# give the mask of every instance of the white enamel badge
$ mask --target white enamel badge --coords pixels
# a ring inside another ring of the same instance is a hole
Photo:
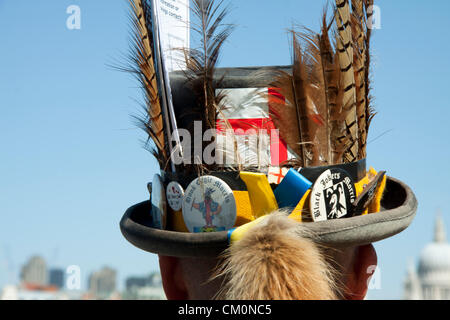
[[[225,182],[218,178],[213,176],[203,176],[193,180],[186,190],[183,202],[183,215],[185,224],[189,231],[195,233],[225,231],[234,227],[236,220],[236,202],[232,190]]]
[[[352,216],[352,204],[356,198],[356,192],[352,178],[343,170],[339,169],[330,169],[322,173],[312,187],[310,205],[313,221],[322,221],[341,218],[345,216]]]
[[[151,187],[151,203],[152,207],[151,212],[153,220],[153,227],[159,229],[166,229],[167,213],[167,208],[165,192],[163,184],[160,175],[156,174],[153,179]]]
[[[177,182],[171,181],[168,185],[166,191],[166,193],[168,204],[172,210],[177,211],[181,210],[183,201],[184,191],[181,185]]]

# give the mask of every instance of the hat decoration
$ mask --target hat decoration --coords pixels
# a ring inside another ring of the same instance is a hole
[[[149,136],[149,145],[161,168],[157,187],[167,192],[152,189],[152,193],[167,194],[169,205],[159,205],[167,210],[165,228],[160,231],[151,221],[152,214],[139,216],[152,208],[146,202],[129,209],[121,223],[122,231],[129,240],[145,250],[171,255],[217,254],[229,245],[241,240],[253,227],[279,209],[300,225],[313,229],[325,239],[336,228],[335,233],[344,232],[344,225],[363,227],[369,219],[372,225],[391,219],[402,220],[402,224],[389,226],[382,234],[369,234],[362,242],[376,241],[399,232],[409,225],[417,207],[414,196],[407,186],[381,172],[366,167],[368,130],[375,115],[370,90],[370,43],[373,0],[336,0],[331,14],[323,13],[320,33],[300,26],[288,31],[292,39],[292,66],[245,69],[224,69],[217,66],[223,44],[227,41],[235,26],[225,22],[229,10],[222,1],[206,0],[193,0],[191,28],[199,45],[193,48],[178,48],[184,55],[185,70],[171,73],[167,71],[159,37],[160,27],[154,0],[129,0],[132,14],[133,39],[128,66],[122,69],[134,74],[143,88],[146,114],[138,121]],[[397,207],[385,202],[394,198],[385,193],[386,187],[401,199]],[[327,238],[326,242],[344,243],[346,239]],[[384,206],[398,210],[394,212],[380,213]],[[372,215],[385,215],[385,217],[364,218]],[[350,242],[359,241],[346,234]],[[178,251],[177,245],[185,246]]]

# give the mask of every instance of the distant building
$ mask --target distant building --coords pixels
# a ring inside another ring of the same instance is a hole
[[[49,273],[49,285],[53,286],[59,289],[62,289],[64,286],[64,271],[61,269],[54,268],[56,269],[51,269]]]
[[[99,299],[107,299],[115,292],[116,288],[116,278],[117,274],[115,270],[108,267],[105,267],[100,270],[92,273],[89,279],[89,292],[95,297]]]
[[[4,287],[0,293],[0,300],[77,300],[81,298],[80,296],[69,295],[69,294],[61,291],[53,290],[49,287],[43,288],[30,288],[18,287],[10,285]]]
[[[27,263],[22,267],[20,276],[21,280],[24,284],[29,284],[43,286],[47,285],[47,268],[45,260],[41,257],[37,256],[34,256],[29,259]]]
[[[437,216],[434,238],[433,242],[429,244],[422,250],[417,271],[412,264],[409,268],[404,288],[404,298],[407,300],[450,300],[450,244],[447,242],[445,228],[441,216]]]
[[[151,286],[152,282],[151,283],[151,278],[147,276],[148,277],[130,277],[126,279],[126,289],[127,291],[131,291],[137,288],[143,288],[141,287]]]
[[[161,277],[159,272],[155,272],[147,276],[141,277],[130,277],[126,279],[126,291],[122,298],[128,300],[165,300],[166,298],[162,285]]]

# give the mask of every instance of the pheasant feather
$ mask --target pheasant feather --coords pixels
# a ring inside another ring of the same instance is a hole
[[[192,0],[193,13],[198,21],[198,24],[192,26],[192,30],[197,34],[200,40],[200,44],[198,48],[189,49],[185,50],[185,54],[187,66],[187,77],[199,101],[199,108],[195,111],[203,122],[205,129],[212,129],[216,127],[216,123],[220,108],[223,95],[217,93],[218,82],[214,80],[214,76],[221,49],[223,45],[230,35],[234,28],[232,25],[224,24],[223,21],[227,15],[228,11],[228,7],[223,7],[223,1],[217,2],[213,0]]]
[[[337,48],[341,73],[341,84],[344,88],[343,107],[347,113],[345,121],[345,134],[338,138],[345,143],[344,162],[353,162],[357,160],[359,150],[358,145],[358,122],[356,108],[356,93],[354,72],[353,63],[354,55],[350,16],[350,9],[348,0],[336,0],[336,11],[335,18],[338,30],[337,37]]]
[[[148,133],[149,139],[152,139],[156,148],[154,151],[155,155],[162,166],[166,165],[168,157],[168,147],[166,140],[163,115],[156,74],[153,41],[151,7],[145,0],[128,0],[132,11],[133,41],[130,57],[131,66],[125,70],[133,73],[137,78],[144,90],[146,115],[144,119],[138,119],[142,127]]]

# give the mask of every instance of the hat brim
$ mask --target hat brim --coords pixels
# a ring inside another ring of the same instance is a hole
[[[344,247],[369,244],[388,238],[405,230],[411,223],[417,211],[418,202],[412,190],[404,183],[388,176],[385,192],[381,204],[382,208],[380,212],[356,217],[302,224],[312,231],[315,242],[332,247]],[[151,206],[149,200],[128,208],[120,222],[121,232],[128,241],[140,249],[165,256],[186,257],[215,257],[228,247],[228,232],[198,233],[185,233],[156,229],[152,227]]]

